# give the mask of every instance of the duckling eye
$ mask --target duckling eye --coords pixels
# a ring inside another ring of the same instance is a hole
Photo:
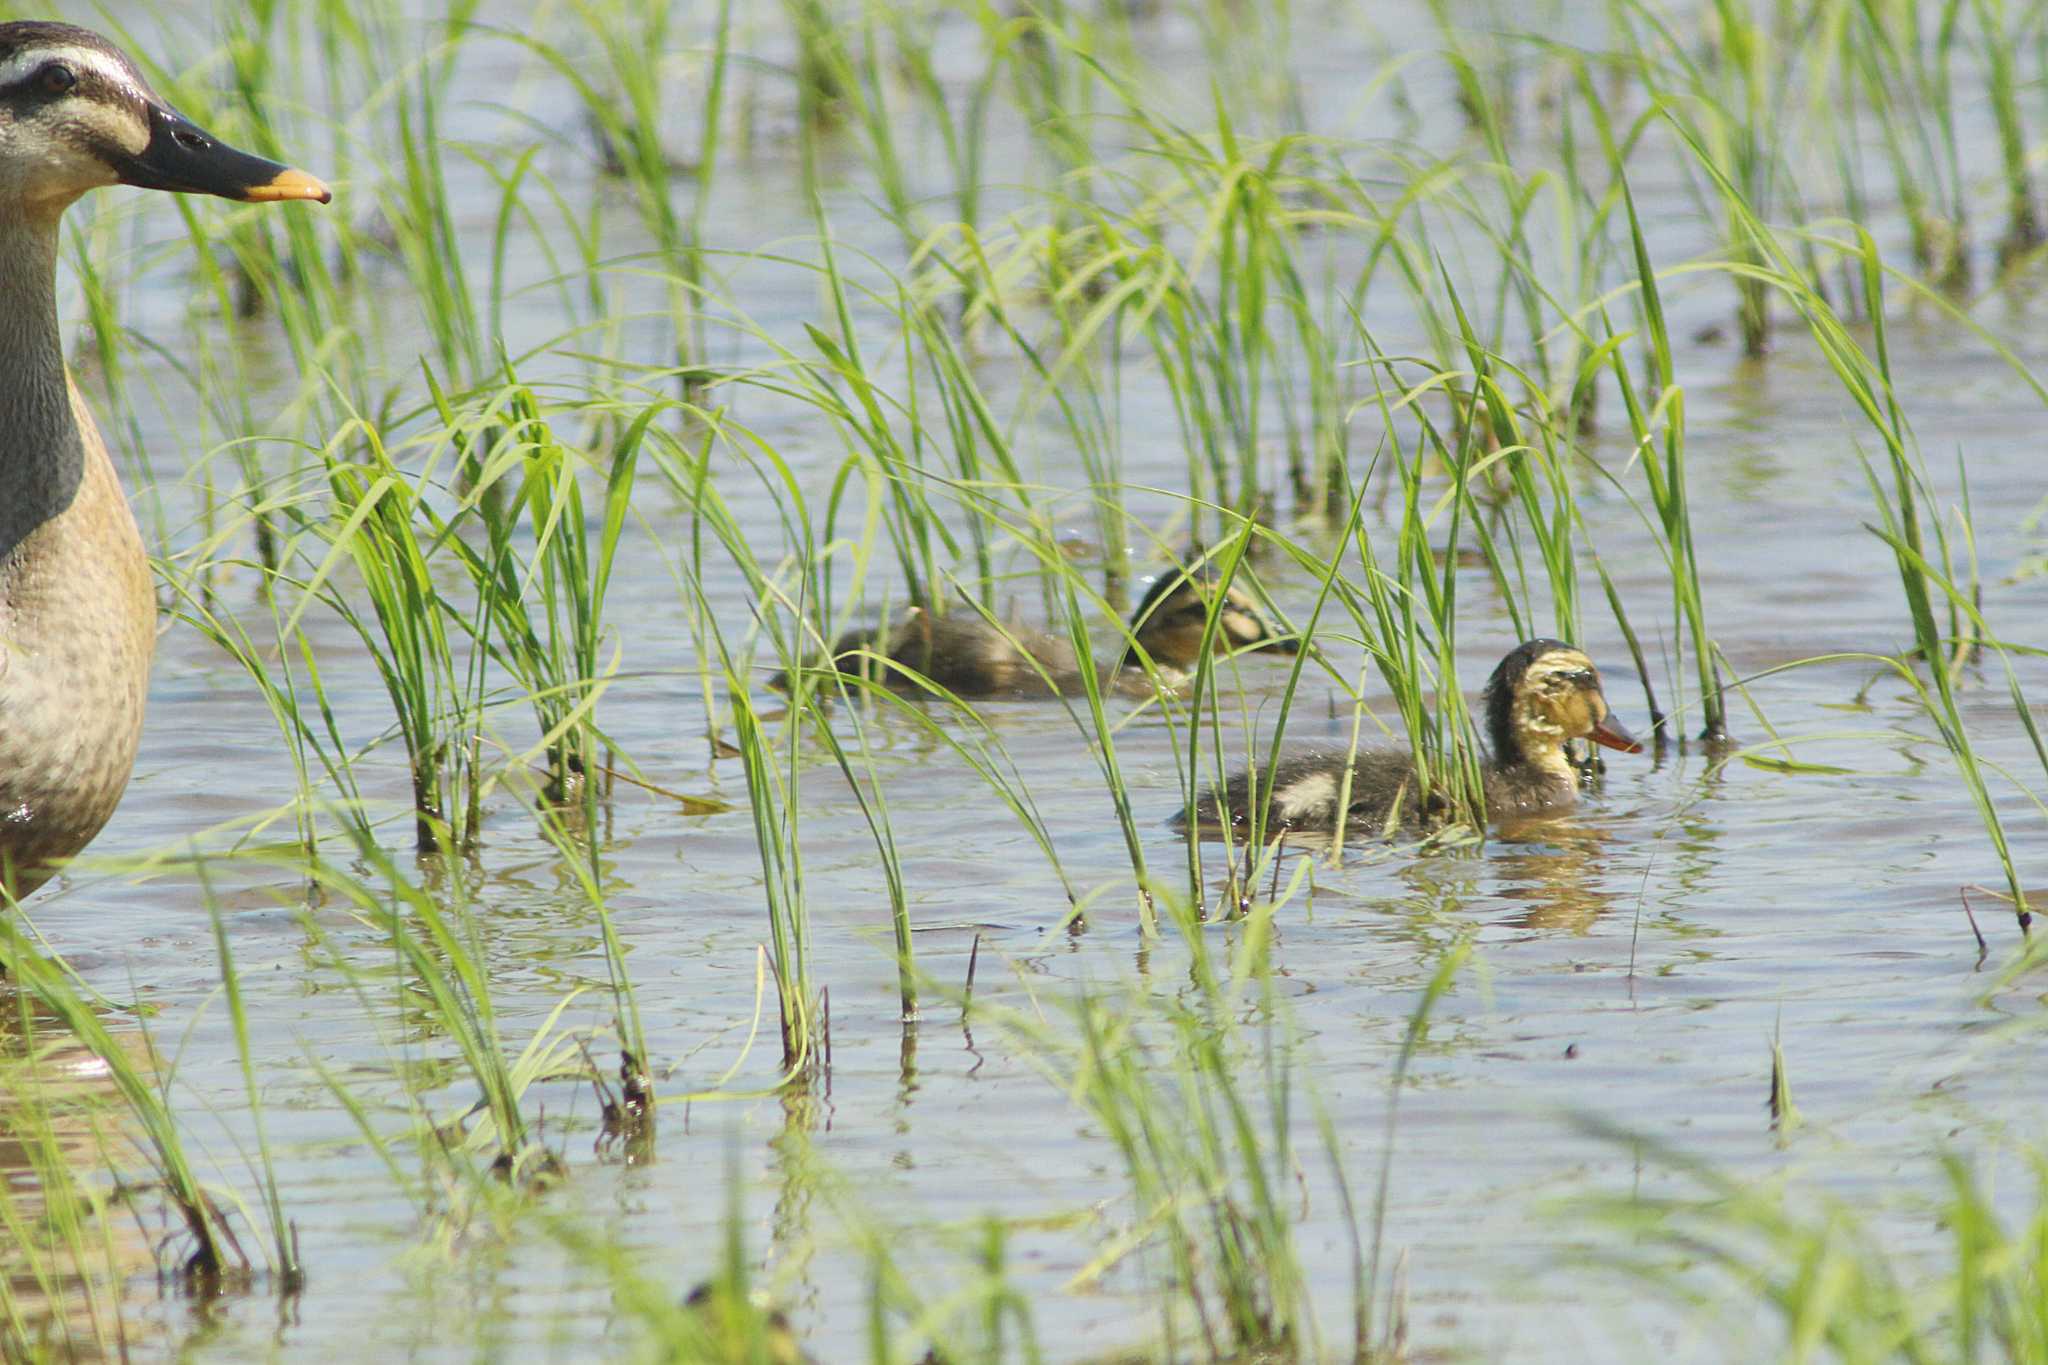
[[[1597,676],[1589,670],[1578,670],[1573,672],[1552,674],[1543,681],[1543,690],[1552,694],[1580,690],[1597,690],[1598,686]]]
[[[44,95],[61,96],[69,93],[77,86],[78,78],[73,68],[60,62],[52,62],[42,67],[35,77],[38,88]]]

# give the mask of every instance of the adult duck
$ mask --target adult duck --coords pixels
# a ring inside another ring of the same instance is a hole
[[[142,543],[102,439],[64,364],[55,287],[60,217],[85,191],[114,184],[251,201],[330,200],[327,186],[303,172],[236,150],[211,137],[159,98],[127,56],[96,33],[69,25],[31,21],[0,24],[0,887],[16,898],[29,894],[98,833],[117,805],[134,766],[155,632],[155,602]]]

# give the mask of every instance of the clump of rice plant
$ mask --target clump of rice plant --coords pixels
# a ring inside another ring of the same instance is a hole
[[[2031,1147],[1994,1149],[1989,1161],[1946,1150],[1934,1155],[1932,1193],[1895,1210],[1807,1191],[1782,1179],[1749,1184],[1637,1135],[1602,1130],[1681,1183],[1673,1194],[1647,1192],[1574,1203],[1574,1216],[1586,1215],[1626,1240],[1600,1250],[1597,1262],[1633,1282],[1703,1313],[1740,1349],[1797,1359],[1824,1358],[1855,1365],[1910,1361],[1960,1365],[1986,1360],[2038,1365],[2048,1354],[2048,1156]],[[1891,1224],[1898,1222],[1934,1235],[1910,1240]]]
[[[188,1149],[184,1125],[172,1105],[172,1080],[145,1034],[139,1049],[118,1037],[102,1006],[62,960],[45,955],[11,906],[0,918],[0,963],[15,995],[14,1012],[24,1036],[35,1036],[34,1015],[43,1013],[99,1060],[124,1112],[120,1123],[132,1131],[132,1145],[152,1174],[147,1187],[161,1198],[176,1220],[180,1233],[156,1248],[171,1278],[206,1293],[251,1282],[255,1270],[233,1227],[234,1200],[202,1177]],[[268,1183],[267,1199],[279,1239],[270,1249],[287,1284],[295,1284],[300,1276],[295,1247],[282,1214],[274,1176]],[[225,965],[227,980],[233,980],[232,965]]]

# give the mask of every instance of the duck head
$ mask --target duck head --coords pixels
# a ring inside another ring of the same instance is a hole
[[[1132,638],[1158,666],[1192,671],[1198,661],[1209,615],[1209,605],[1218,592],[1215,572],[1205,569],[1169,570],[1156,578],[1132,616]],[[1301,647],[1298,637],[1278,634],[1270,627],[1251,596],[1233,585],[1218,604],[1213,650],[1218,655],[1247,649],[1298,654]],[[1126,650],[1119,667],[1137,666],[1133,651]]]
[[[1642,746],[1613,715],[1605,698],[1598,669],[1584,652],[1554,639],[1536,639],[1521,644],[1500,661],[1484,690],[1487,732],[1498,764],[1527,763],[1548,771],[1571,771],[1562,748],[1567,740],[1582,738],[1625,752],[1641,752]]]
[[[54,22],[24,21],[0,24],[0,214],[52,221],[85,191],[114,183],[175,192],[209,194],[242,201],[331,200],[329,188],[307,173],[234,149],[209,135],[157,96],[129,58],[110,42],[89,30]]]

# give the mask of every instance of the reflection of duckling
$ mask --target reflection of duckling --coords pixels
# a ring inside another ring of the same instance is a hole
[[[1587,827],[1564,828],[1547,826],[1541,842],[1503,842],[1488,860],[1489,871],[1498,879],[1500,900],[1520,908],[1503,921],[1510,926],[1535,930],[1586,934],[1618,898],[1606,888],[1601,873],[1606,865],[1602,847],[1608,836]]]
[[[869,627],[847,632],[834,644],[833,662],[844,674],[860,676],[865,666],[892,688],[911,692],[919,689],[902,670],[913,670],[957,697],[1046,697],[1082,693],[1085,684],[1073,648],[1066,639],[1027,626],[999,629],[969,609],[938,615],[918,608],[890,628]],[[1132,616],[1132,636],[1171,687],[1198,663],[1214,582],[1204,573],[1172,571],[1157,578]],[[1248,595],[1232,586],[1220,605],[1213,649],[1218,653],[1245,650],[1299,651],[1298,639],[1274,634]],[[1132,648],[1125,647],[1115,665],[1100,672],[1105,691],[1136,698],[1153,696],[1154,685]],[[883,655],[900,668],[883,668],[870,655]],[[769,685],[786,689],[786,677],[778,673]]]
[[[1523,643],[1505,657],[1488,680],[1483,696],[1492,755],[1483,769],[1486,806],[1494,819],[1525,819],[1553,814],[1575,805],[1578,779],[1563,746],[1568,739],[1583,738],[1626,752],[1640,752],[1642,747],[1610,713],[1596,668],[1584,653],[1553,639],[1537,639]],[[1356,753],[1314,751],[1283,757],[1262,786],[1267,790],[1267,831],[1335,830],[1341,812],[1346,828],[1374,833],[1396,815],[1404,823],[1417,824],[1417,779],[1408,752],[1383,748]],[[1250,774],[1238,773],[1225,786],[1221,807],[1236,828],[1250,824]],[[1213,792],[1196,805],[1200,822],[1213,826],[1223,819]],[[1347,805],[1337,805],[1348,767],[1350,780]]]

